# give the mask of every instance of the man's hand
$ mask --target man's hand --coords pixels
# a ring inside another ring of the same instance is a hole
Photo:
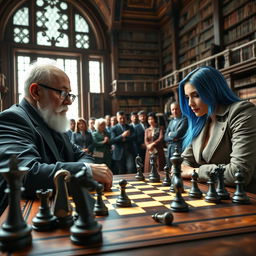
[[[99,182],[103,184],[105,189],[105,191],[109,191],[111,189],[112,185],[113,175],[110,169],[104,164],[90,164],[90,166],[92,170],[92,174],[94,179]]]

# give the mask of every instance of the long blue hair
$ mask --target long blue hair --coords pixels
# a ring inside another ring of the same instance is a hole
[[[215,110],[217,105],[228,105],[241,100],[229,87],[225,79],[221,73],[213,67],[207,66],[202,66],[192,71],[180,82],[179,87],[179,98],[181,110],[183,114],[188,118],[188,129],[185,135],[183,142],[183,149],[189,145],[192,141],[201,131],[205,124],[208,117],[213,114]],[[196,89],[200,98],[201,98],[204,103],[208,105],[208,113],[201,117],[197,117],[191,109],[188,103],[188,99],[185,97],[184,90],[184,86],[187,82],[191,83]]]

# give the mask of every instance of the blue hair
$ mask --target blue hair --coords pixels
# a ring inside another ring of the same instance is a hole
[[[184,137],[183,144],[183,149],[189,145],[196,136],[200,133],[206,122],[207,118],[213,114],[215,110],[217,105],[229,105],[233,103],[241,100],[229,87],[225,79],[221,73],[213,67],[207,66],[203,66],[196,69],[191,72],[180,82],[179,87],[179,95],[180,107],[182,112],[188,119],[188,129]],[[185,97],[184,90],[184,86],[187,82],[191,83],[196,89],[200,98],[201,98],[204,103],[208,105],[208,113],[201,117],[197,117],[191,109],[188,103],[188,99]]]

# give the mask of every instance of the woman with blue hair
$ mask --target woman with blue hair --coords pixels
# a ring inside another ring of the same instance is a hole
[[[204,66],[194,70],[185,77],[179,84],[179,95],[180,105],[182,112],[188,119],[188,129],[183,142],[183,153],[182,176],[185,178],[190,178],[194,169],[199,174],[199,181],[205,181],[209,180],[208,173],[216,168],[220,164],[225,165],[224,182],[229,186],[234,186],[236,170],[240,170],[244,173],[246,190],[250,192],[256,192],[256,109],[255,105],[247,101],[242,100],[234,94],[232,90],[228,87],[226,80],[220,72],[212,67]]]

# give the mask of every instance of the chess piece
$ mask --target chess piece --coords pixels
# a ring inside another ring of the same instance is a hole
[[[251,204],[250,199],[247,195],[245,191],[243,186],[244,184],[244,176],[243,172],[239,169],[235,174],[236,179],[235,183],[236,185],[236,189],[232,198],[232,202],[234,203],[241,204]]]
[[[208,173],[209,179],[207,182],[209,185],[208,191],[205,197],[205,201],[208,202],[214,203],[218,203],[222,200],[216,191],[215,185],[216,181],[217,174],[215,170],[213,170]]]
[[[218,165],[218,167],[216,169],[217,175],[217,179],[218,181],[216,190],[218,194],[222,200],[226,200],[230,199],[230,196],[228,192],[225,187],[224,181],[224,177],[225,165]]]
[[[108,209],[104,203],[102,197],[104,188],[102,184],[99,183],[96,188],[96,195],[97,197],[96,202],[94,208],[94,212],[96,216],[107,216],[108,214]]]
[[[9,207],[6,220],[2,225],[0,229],[0,251],[13,251],[22,249],[31,245],[32,243],[32,238],[31,233],[32,229],[31,226],[26,223],[23,217],[20,205],[21,193],[24,189],[22,186],[22,181],[25,174],[27,173],[28,169],[27,167],[18,167],[18,161],[16,157],[12,156],[9,162],[9,168],[5,168],[0,170],[3,176],[7,183],[7,187],[5,191],[8,195],[8,203]]]
[[[196,171],[194,169],[191,177],[191,188],[189,192],[189,196],[193,198],[200,198],[202,197],[202,193],[200,189],[198,187],[198,175]]]
[[[170,171],[170,169],[168,165],[166,164],[164,168],[165,175],[165,179],[164,177],[162,184],[164,186],[170,186],[171,184],[171,180],[169,175]]]
[[[150,155],[150,168],[151,168],[149,176],[149,180],[150,182],[155,183],[160,182],[160,176],[158,172],[156,167],[156,163],[157,153],[155,152],[151,152]]]
[[[57,171],[54,177],[55,191],[56,189],[52,210],[53,208],[53,213],[57,218],[56,223],[59,228],[65,228],[70,227],[73,223],[72,209],[68,196],[67,184],[66,184],[69,180],[71,176],[70,172],[66,170],[60,169],[62,170]]]
[[[182,196],[182,192],[184,192],[184,189],[183,180],[181,176],[181,168],[182,158],[178,152],[177,148],[176,150],[171,158],[171,160],[173,167],[173,176],[172,183],[174,188],[175,194],[175,196],[173,200],[170,205],[171,210],[175,211],[176,212],[185,212],[189,211],[189,209],[188,204],[187,204]]]
[[[143,166],[142,159],[138,154],[135,159],[135,161],[137,172],[135,176],[135,179],[141,181],[145,180],[145,178],[143,174]]]
[[[128,182],[124,179],[120,180],[119,183],[121,192],[118,198],[117,197],[116,206],[121,207],[130,207],[132,206],[131,201],[128,197],[125,190],[127,183]]]
[[[174,218],[172,213],[170,212],[166,212],[162,214],[158,213],[156,213],[153,215],[152,216],[153,219],[158,222],[161,223],[168,225],[171,225],[173,221]]]
[[[49,189],[45,191],[41,190],[37,190],[36,192],[37,196],[40,200],[41,204],[39,208],[39,210],[35,217],[32,220],[33,225],[32,226],[34,230],[39,231],[48,231],[53,229],[56,228],[56,221],[57,219],[52,213],[49,206],[49,198],[51,197],[52,193],[52,189]]]
[[[95,189],[98,183],[91,178],[84,169],[83,169],[75,175],[71,175],[69,185],[70,183],[70,190],[75,204],[75,208],[77,213],[77,218],[74,222],[70,229],[70,233],[71,233],[70,237],[71,241],[75,244],[82,245],[89,245],[103,242],[102,241],[102,225],[97,222],[94,217],[92,201],[93,201],[91,196],[89,192],[90,190]]]

